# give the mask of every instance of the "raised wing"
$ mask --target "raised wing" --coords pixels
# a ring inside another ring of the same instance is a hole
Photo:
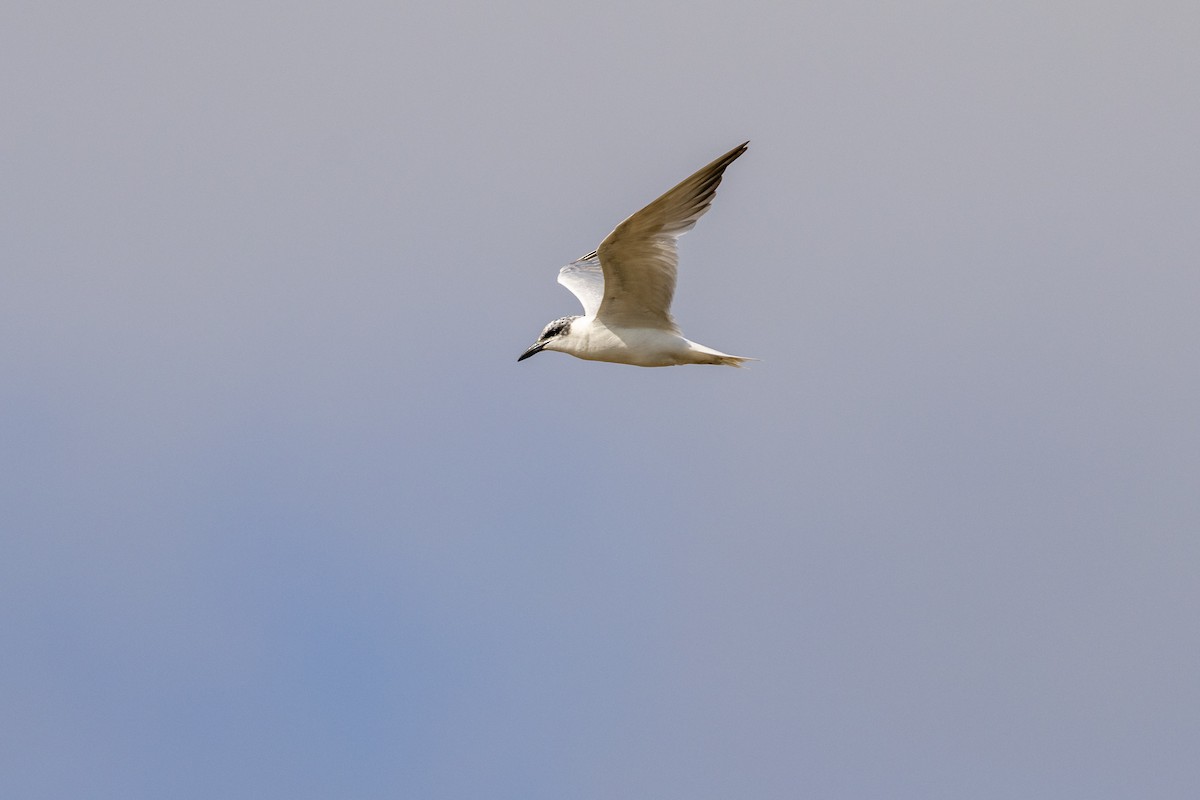
[[[602,303],[605,283],[600,262],[595,251],[561,268],[557,280],[577,297],[582,305],[586,316],[595,317]]]
[[[725,169],[747,150],[747,141],[706,166],[621,223],[607,236],[596,251],[603,273],[603,297],[596,315],[606,323],[620,326],[657,328],[678,331],[669,311],[675,287],[678,258],[676,239],[693,228],[696,222],[709,208]],[[560,280],[583,300],[583,296],[564,281],[560,272]]]

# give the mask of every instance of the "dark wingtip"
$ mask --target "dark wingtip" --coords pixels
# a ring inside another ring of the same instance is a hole
[[[747,140],[725,154],[709,165],[709,169],[713,169],[715,176],[719,179],[720,175],[728,165],[737,159],[747,151],[750,141]]]

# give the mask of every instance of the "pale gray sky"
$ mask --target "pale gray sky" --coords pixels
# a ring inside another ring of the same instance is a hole
[[[1200,792],[1200,363],[1200,150],[1200,12],[1191,2],[428,4],[8,4],[0,14],[0,239],[4,264],[0,308],[0,688],[0,796],[27,798],[1016,798],[1195,798]],[[658,193],[747,137],[752,147],[728,172],[712,210],[684,240],[676,315],[692,339],[763,360],[751,369],[639,369],[547,355],[514,361],[548,319],[578,311],[554,273]]]

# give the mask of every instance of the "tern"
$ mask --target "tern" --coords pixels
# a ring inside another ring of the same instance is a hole
[[[557,281],[579,298],[585,315],[561,317],[547,324],[536,341],[518,358],[518,362],[545,350],[560,351],[581,359],[653,367],[694,364],[737,366],[752,358],[730,355],[685,339],[670,312],[678,265],[677,238],[692,229],[711,204],[726,168],[747,150],[747,141],[710,163],[619,224],[594,251],[560,269]]]

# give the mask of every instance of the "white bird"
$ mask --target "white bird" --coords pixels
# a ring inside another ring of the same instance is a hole
[[[691,229],[710,206],[725,169],[747,149],[747,141],[709,164],[618,225],[593,252],[560,269],[558,281],[580,299],[585,315],[562,317],[546,325],[535,343],[518,358],[518,362],[544,350],[558,350],[582,359],[652,367],[692,364],[739,366],[749,357],[733,356],[690,341],[683,336],[669,311],[675,289],[678,258],[676,239]]]

